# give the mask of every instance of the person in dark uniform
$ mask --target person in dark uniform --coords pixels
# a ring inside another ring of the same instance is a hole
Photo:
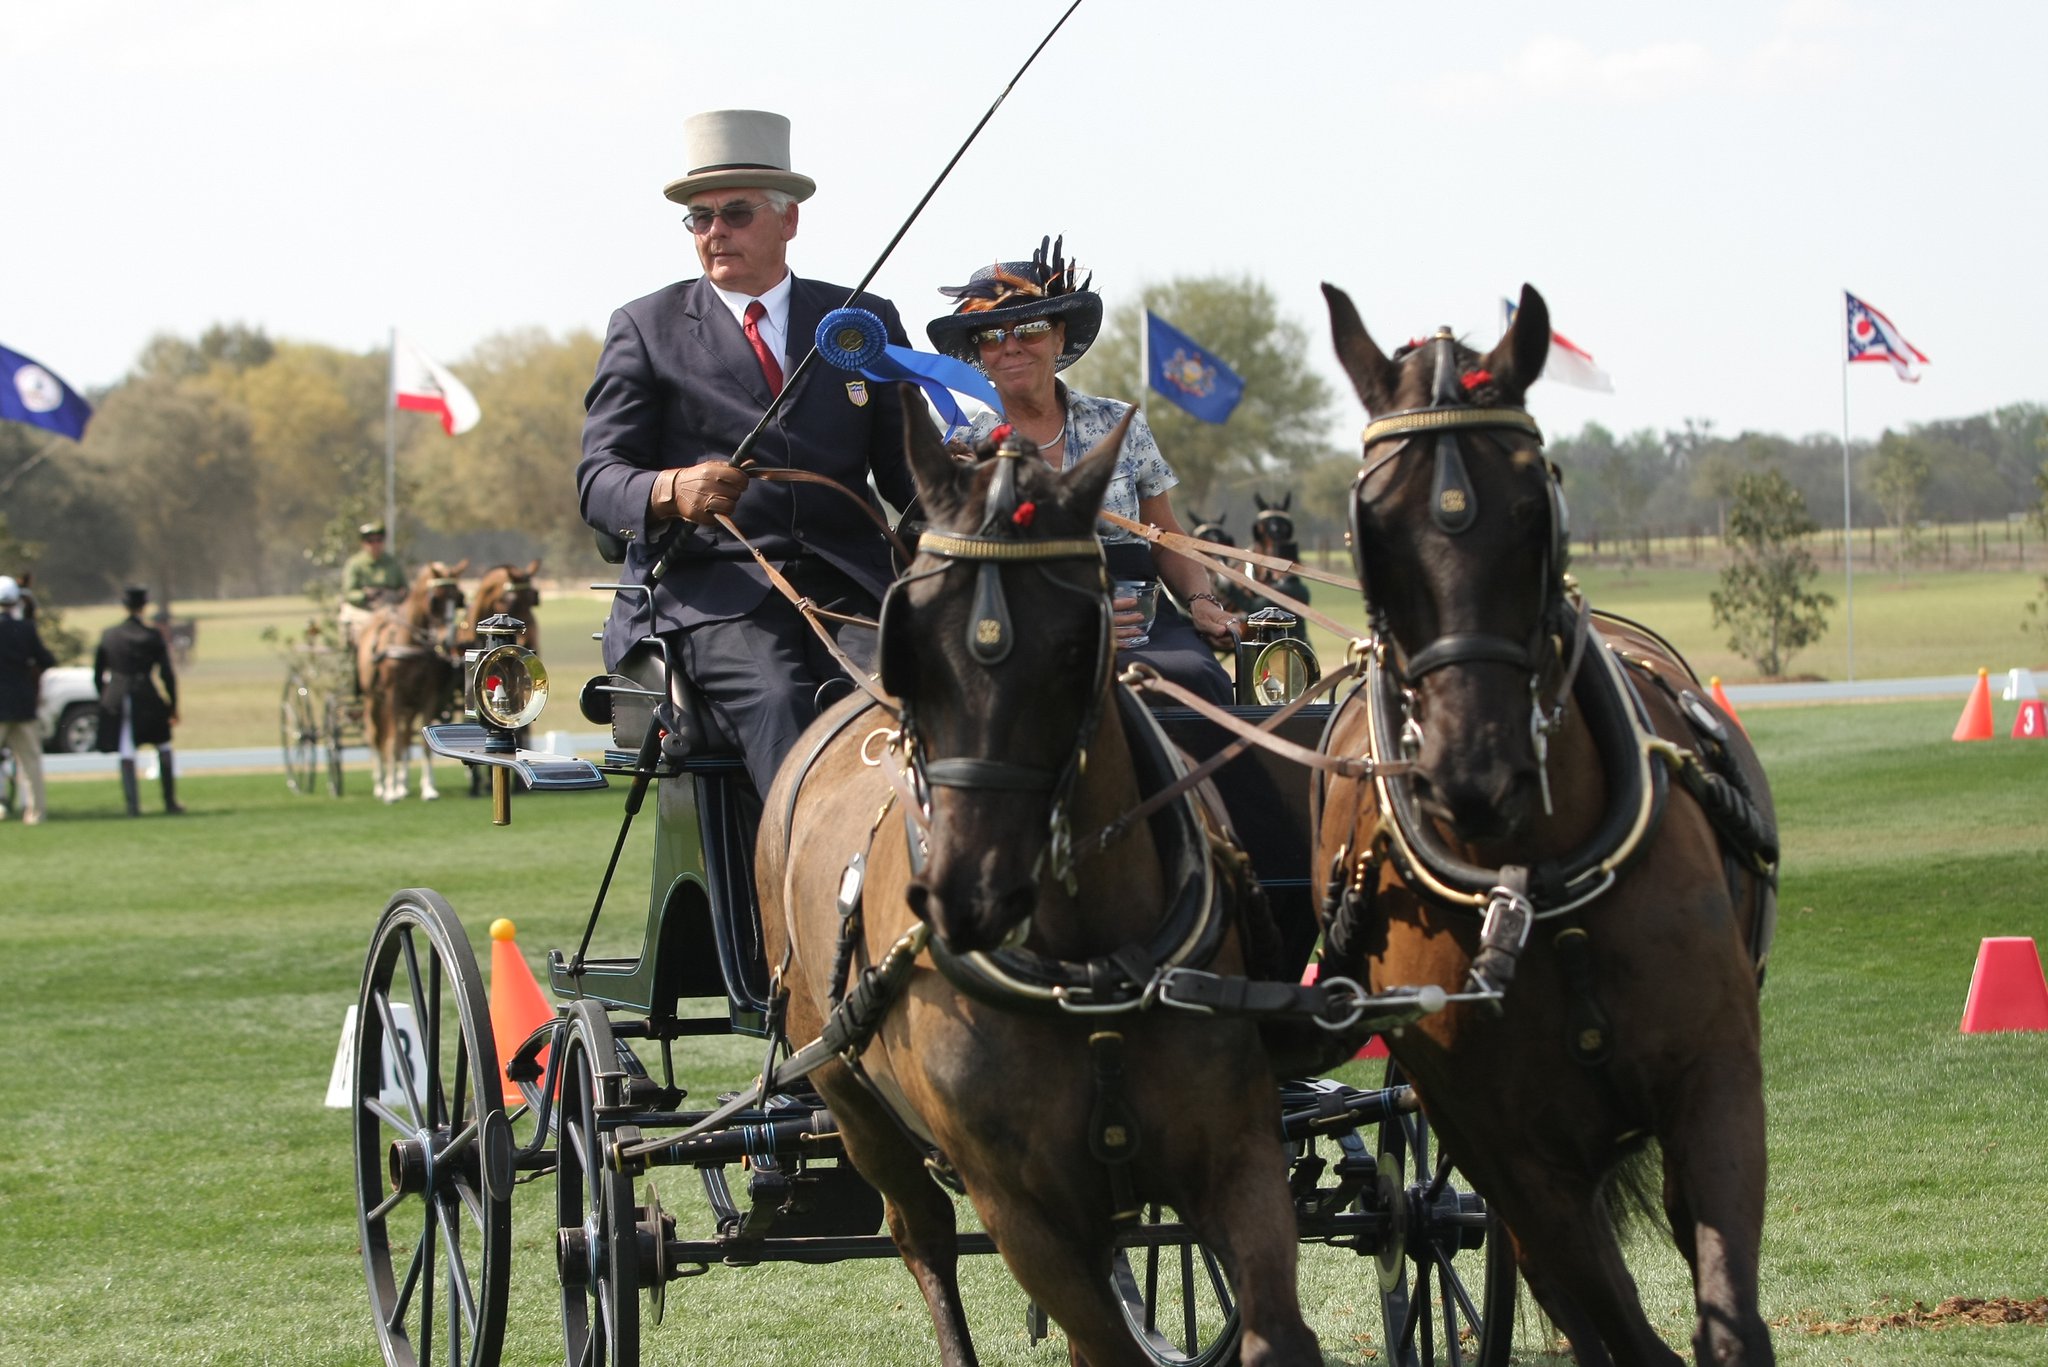
[[[847,288],[794,276],[785,261],[813,180],[790,169],[788,119],[758,110],[722,110],[693,116],[683,128],[690,170],[664,189],[682,207],[704,274],[627,304],[613,314],[590,391],[577,479],[582,515],[591,526],[628,544],[621,579],[646,584],[661,547],[674,541],[677,557],[648,594],[619,593],[602,638],[608,669],[647,634],[662,634],[764,793],[787,751],[817,713],[820,686],[845,676],[741,544],[718,525],[723,514],[815,604],[833,611],[872,617],[895,571],[885,537],[843,497],[829,490],[754,479],[728,460],[788,380],[791,390],[750,455],[757,467],[795,467],[827,476],[859,494],[874,479],[884,499],[903,509],[915,495],[903,446],[903,412],[894,389],[816,365],[796,377],[823,315],[847,301]],[[864,293],[857,303],[880,318],[890,342],[908,344],[898,312],[889,301]],[[873,651],[872,629],[843,625],[834,635],[857,664]]]
[[[172,730],[179,720],[175,674],[165,638],[142,619],[149,595],[145,587],[129,586],[122,593],[127,619],[103,632],[95,655],[94,680],[100,700],[99,752],[118,752],[127,814],[141,815],[136,765],[136,746],[151,743],[158,749],[164,803],[167,814],[181,814],[185,809],[176,801]],[[161,694],[151,679],[152,671],[162,680]]]

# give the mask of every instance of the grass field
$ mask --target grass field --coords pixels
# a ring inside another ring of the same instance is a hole
[[[2048,640],[2021,632],[2024,606],[2040,589],[2040,573],[2031,569],[1916,573],[1902,583],[1890,574],[1858,574],[1855,621],[1855,675],[1863,679],[1966,674],[1983,667],[2001,675],[2013,665],[2048,666]],[[278,744],[278,699],[286,673],[282,659],[260,638],[267,627],[289,636],[306,624],[307,600],[298,597],[178,603],[178,612],[199,622],[197,649],[181,677],[183,722],[175,739],[190,749]],[[1711,624],[1707,596],[1717,579],[1710,568],[1587,568],[1581,576],[1593,604],[1657,625],[1687,656],[1701,676],[1718,675],[1731,684],[1754,678],[1754,669],[1733,654]],[[577,711],[576,690],[601,664],[592,634],[608,609],[609,594],[552,583],[537,614],[555,691],[539,730],[590,730]],[[1826,638],[1789,661],[1792,674],[1840,680],[1848,675],[1844,613],[1838,606]],[[1314,605],[1363,630],[1363,611],[1338,589],[1317,586]],[[66,621],[92,640],[119,615],[117,608],[73,609]],[[1342,660],[1342,641],[1318,628],[1311,637],[1327,666]],[[1841,596],[1839,577],[1819,585]]]
[[[275,775],[193,775],[183,785],[190,816],[127,821],[109,779],[54,782],[49,823],[35,831],[0,822],[0,940],[8,949],[0,1076],[0,1364],[366,1364],[377,1356],[356,1247],[346,1114],[321,1106],[339,1030],[376,915],[393,889],[428,884],[447,895],[489,962],[483,930],[496,915],[515,918],[529,963],[579,935],[617,817],[616,793],[521,799],[510,830],[492,830],[482,804],[456,799],[389,810],[366,799],[293,798]],[[1818,1334],[1820,1327],[1962,1295],[2029,1299],[2048,1293],[2048,1035],[1961,1036],[1956,1029],[1980,937],[2048,934],[2039,906],[2048,871],[2041,831],[2048,745],[1949,743],[1952,702],[1746,711],[1775,781],[1785,833],[1784,913],[1764,1002],[1772,1161],[1763,1297],[1783,1361],[1806,1364],[2038,1363],[2048,1358],[2048,1331],[2033,1326]],[[924,1308],[901,1266],[888,1262],[720,1271],[673,1286],[667,1323],[645,1334],[650,1364],[934,1362]],[[561,1360],[550,1239],[552,1195],[546,1180],[520,1192],[508,1363]],[[1332,1363],[1377,1362],[1378,1310],[1369,1268],[1348,1255],[1307,1251],[1303,1295]],[[1059,1343],[1025,1346],[1022,1297],[994,1259],[969,1260],[966,1287],[984,1363],[1052,1365],[1066,1361]],[[1677,1255],[1646,1232],[1633,1252],[1654,1320],[1683,1343],[1688,1299]],[[633,846],[597,950],[629,953],[637,942],[648,852]],[[695,1095],[743,1083],[759,1063],[752,1043],[722,1039],[691,1046]],[[680,1173],[662,1188],[689,1225],[698,1210]]]

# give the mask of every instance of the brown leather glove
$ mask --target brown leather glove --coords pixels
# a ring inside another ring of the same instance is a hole
[[[649,513],[656,518],[679,518],[706,526],[715,526],[717,515],[732,515],[751,478],[746,470],[720,461],[709,461],[690,467],[665,469],[657,474],[649,502]]]

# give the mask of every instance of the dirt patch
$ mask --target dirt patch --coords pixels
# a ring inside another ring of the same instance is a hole
[[[2029,1300],[2004,1297],[1982,1298],[1955,1296],[1942,1300],[1931,1308],[1917,1299],[1909,1309],[1878,1313],[1839,1321],[1822,1321],[1803,1315],[1786,1317],[1776,1322],[1777,1327],[1795,1327],[1809,1334],[1826,1335],[1869,1333],[1898,1329],[1938,1329],[1964,1325],[1990,1326],[2011,1324],[2048,1325],[2048,1295]]]

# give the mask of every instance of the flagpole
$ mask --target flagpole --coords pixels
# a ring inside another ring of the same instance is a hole
[[[1847,680],[1854,682],[1853,578],[1853,515],[1852,511],[1849,442],[1849,403],[1847,383],[1848,368],[1847,335],[1845,331],[1841,364],[1842,380],[1842,458],[1844,505],[1845,618],[1847,651]]]
[[[397,545],[395,507],[395,422],[396,400],[396,333],[394,324],[390,330],[389,369],[386,405],[385,500],[385,521],[388,546]]]

